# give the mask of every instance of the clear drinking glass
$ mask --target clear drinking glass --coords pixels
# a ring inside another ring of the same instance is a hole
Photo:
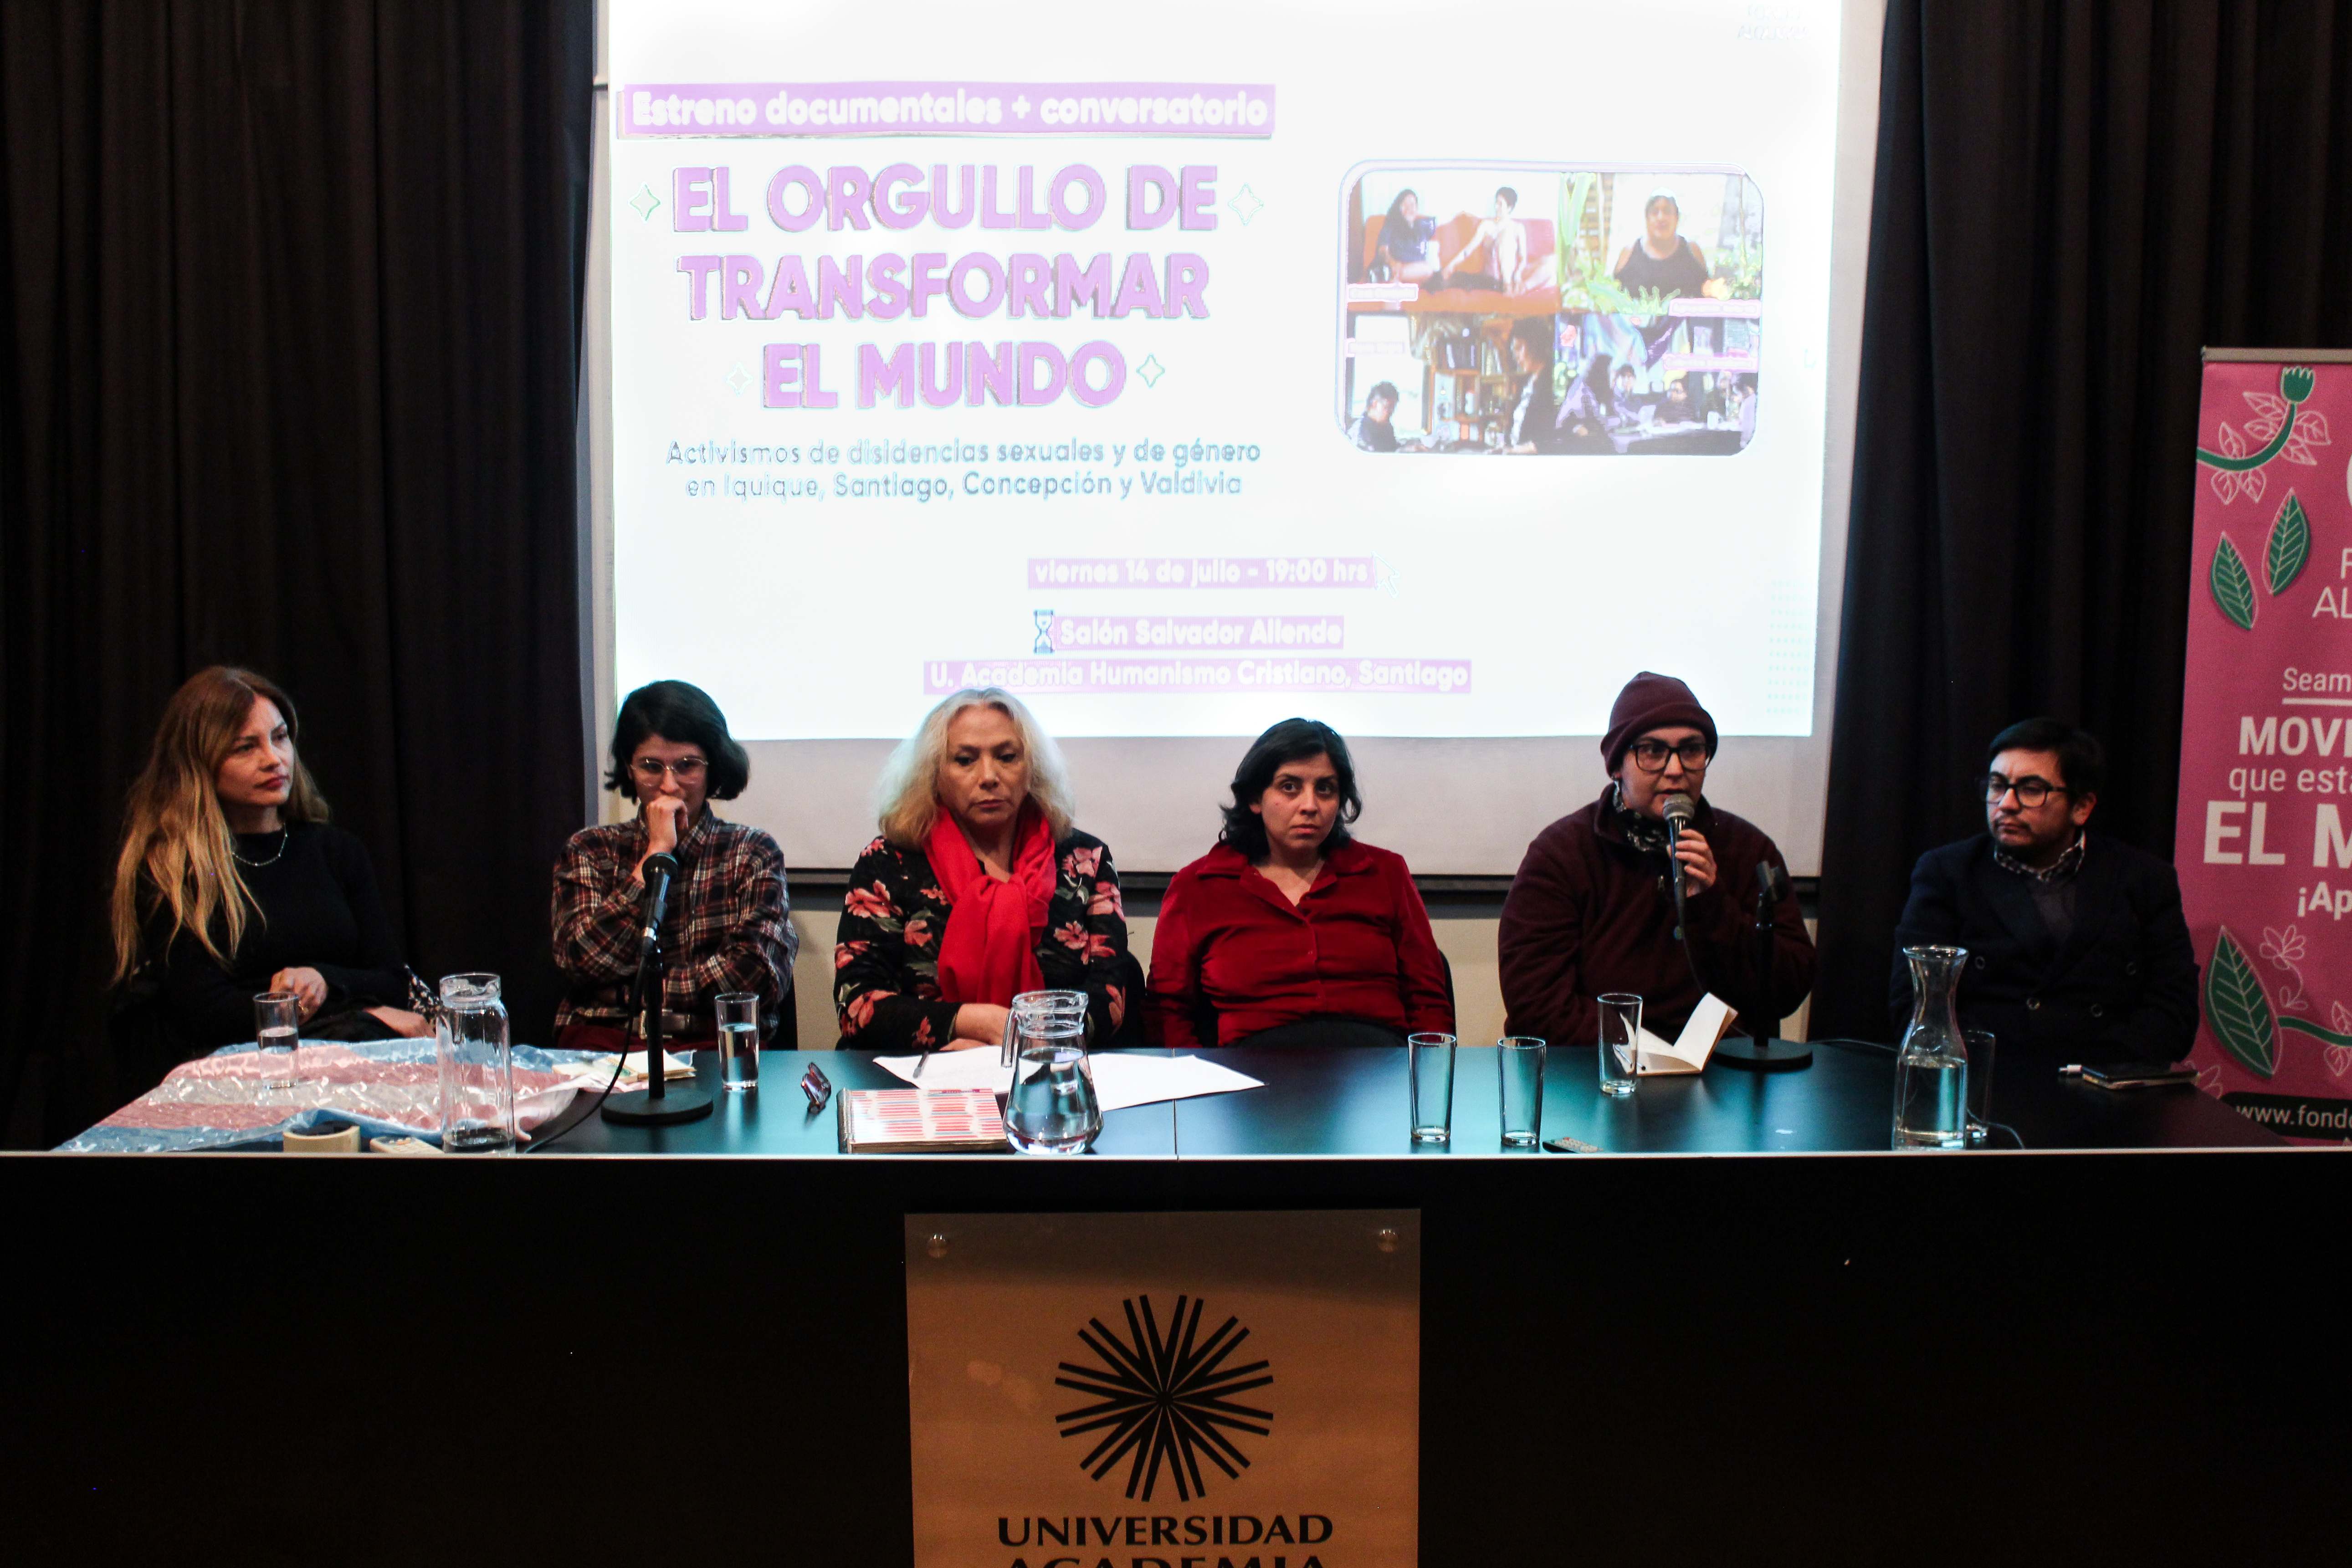
[[[1013,998],[1007,1030],[1007,1046],[1012,1055],[1012,1079],[1003,1119],[1008,1141],[1017,1152],[1066,1155],[1084,1152],[1101,1130],[1102,1115],[1085,1039],[1087,997],[1084,992],[1027,992]]]
[[[1983,1147],[1989,1142],[1991,1121],[1990,1099],[1997,1037],[1989,1030],[1964,1030],[1963,1038],[1968,1059],[1967,1115],[1968,1146]]]
[[[1548,1042],[1541,1038],[1529,1037],[1506,1037],[1497,1040],[1502,1147],[1534,1150],[1540,1144],[1544,1073]]]
[[[266,1089],[289,1089],[301,1079],[299,995],[290,992],[271,992],[256,994],[254,1000],[261,1087]]]
[[[1451,1110],[1456,1038],[1453,1035],[1430,1033],[1408,1036],[1411,1109],[1410,1122],[1412,1141],[1418,1143],[1441,1144],[1450,1143]]]
[[[1612,993],[1598,996],[1600,1015],[1599,1086],[1603,1095],[1628,1096],[1635,1092],[1638,1080],[1638,1055],[1643,999],[1636,994]]]
[[[443,1152],[449,1153],[511,1153],[518,1144],[508,1015],[501,1000],[501,982],[494,973],[448,975],[440,982],[441,1013],[435,1025],[440,1073]]]
[[[729,993],[717,995],[714,1002],[724,1089],[730,1091],[754,1091],[758,1088],[759,1066],[758,996],[752,993]]]

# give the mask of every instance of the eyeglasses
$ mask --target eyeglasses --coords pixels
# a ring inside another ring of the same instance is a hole
[[[635,759],[631,766],[637,777],[649,784],[658,784],[667,773],[673,773],[681,784],[689,784],[702,777],[708,769],[707,760],[698,756],[688,756],[669,763],[649,755]]]
[[[1670,755],[1678,758],[1686,772],[1702,772],[1710,760],[1707,744],[1703,738],[1693,737],[1673,746],[1659,741],[1644,739],[1633,742],[1629,749],[1631,755],[1643,773],[1662,773]]]
[[[1976,781],[1983,792],[1986,804],[1990,805],[1999,805],[2005,795],[2013,791],[2021,805],[2027,809],[2039,808],[2052,794],[2064,795],[2071,793],[2065,786],[2053,784],[2038,777],[2012,781],[1997,773],[1988,773]]]

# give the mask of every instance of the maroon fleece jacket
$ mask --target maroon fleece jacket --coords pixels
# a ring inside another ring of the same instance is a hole
[[[1671,1041],[1703,994],[1674,936],[1674,907],[1665,856],[1629,843],[1613,808],[1613,783],[1598,801],[1550,825],[1530,844],[1505,903],[1498,935],[1500,983],[1510,1034],[1538,1036],[1557,1045],[1586,1046],[1598,1041],[1597,998],[1603,992],[1632,992],[1644,997],[1643,1026]],[[1706,987],[1740,1011],[1740,1026],[1769,1037],[1809,993],[1818,963],[1792,891],[1778,902],[1769,975],[1759,973],[1755,915],[1758,864],[1786,865],[1768,836],[1746,821],[1700,798],[1694,826],[1706,840],[1717,863],[1717,881],[1687,900],[1689,947]]]

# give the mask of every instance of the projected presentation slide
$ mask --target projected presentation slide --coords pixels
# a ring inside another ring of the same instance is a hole
[[[1643,667],[1685,677],[1731,733],[1811,732],[1822,503],[1838,16],[1760,26],[1745,5],[1684,6],[1665,56],[1638,6],[1559,4],[1496,15],[1492,51],[1474,56],[1423,6],[1202,4],[1170,17],[1060,5],[974,8],[916,0],[880,16],[763,5],[620,0],[609,45],[614,645],[618,684],[681,677],[711,689],[744,735],[785,740],[902,735],[942,693],[987,683],[1021,692],[1060,735],[1244,735],[1300,711],[1360,734],[1447,737],[1598,733],[1622,681]]]

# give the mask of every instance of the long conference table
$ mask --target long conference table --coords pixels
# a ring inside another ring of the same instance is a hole
[[[1415,1147],[1408,1136],[1407,1066],[1403,1048],[1207,1049],[1194,1053],[1262,1081],[1264,1088],[1111,1110],[1092,1152],[1099,1157],[1556,1158],[1560,1155],[1501,1149],[1496,1047],[1464,1047],[1458,1049],[1450,1144]],[[1810,1068],[1754,1072],[1716,1064],[1701,1074],[1644,1076],[1634,1096],[1614,1099],[1598,1092],[1596,1047],[1549,1051],[1542,1131],[1614,1154],[1727,1154],[1888,1152],[1891,1134],[1894,1054],[1883,1045],[1820,1042]],[[768,1052],[758,1093],[721,1091],[711,1052],[698,1053],[698,1081],[717,1101],[711,1117],[667,1127],[618,1126],[602,1121],[590,1096],[540,1134],[548,1156],[568,1153],[828,1157],[839,1153],[835,1110],[815,1110],[797,1086],[809,1065],[823,1070],[838,1091],[909,1087],[866,1052]],[[2084,1150],[2284,1147],[2284,1141],[2211,1098],[2186,1087],[2112,1092],[2059,1074],[2055,1063],[1996,1064],[1991,1110],[1997,1149]]]
[[[1819,1044],[1810,1069],[1645,1079],[1631,1101],[1601,1099],[1591,1047],[1551,1053],[1544,1126],[1600,1153],[1502,1153],[1492,1048],[1462,1050],[1450,1148],[1410,1145],[1402,1052],[1209,1052],[1265,1088],[1111,1112],[1091,1157],[843,1155],[833,1111],[811,1112],[796,1080],[814,1062],[842,1092],[898,1082],[856,1052],[770,1053],[756,1095],[723,1094],[709,1120],[668,1128],[614,1128],[586,1106],[545,1152],[511,1159],[201,1155],[2,1158],[17,1332],[0,1474],[11,1545],[93,1557],[173,1547],[356,1555],[511,1549],[530,1556],[894,1564],[911,1561],[904,1217],[915,1214],[1414,1208],[1422,1213],[1421,1559],[1424,1563],[2202,1561],[2341,1551],[2331,1514],[2345,1382],[2334,1298],[2352,1159],[2290,1146],[2193,1089],[2110,1094],[2011,1060],[1997,1065],[1993,1111],[2025,1148],[1931,1154],[1886,1152],[1893,1058],[1881,1047]]]

